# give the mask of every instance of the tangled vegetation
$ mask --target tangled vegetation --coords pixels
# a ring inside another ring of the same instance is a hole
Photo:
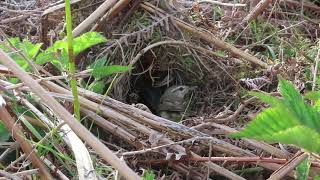
[[[318,39],[320,6],[318,1],[278,0],[240,0],[236,1],[194,0],[167,1],[163,0],[139,1],[131,0],[80,0],[74,1],[6,0],[0,2],[0,88],[0,179],[200,179],[300,179],[320,179],[320,88],[319,71],[320,44]]]

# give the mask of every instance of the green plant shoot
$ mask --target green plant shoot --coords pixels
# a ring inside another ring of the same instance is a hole
[[[77,88],[77,84],[76,80],[74,76],[76,70],[75,65],[74,57],[73,52],[73,43],[72,26],[72,22],[71,11],[70,0],[65,0],[65,9],[67,29],[67,37],[69,64],[69,71],[71,75],[71,87],[73,96],[73,100],[75,117],[80,121],[80,105],[79,101]]]

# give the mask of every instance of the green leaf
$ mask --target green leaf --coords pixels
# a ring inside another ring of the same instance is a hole
[[[20,49],[20,45],[21,43],[19,38],[17,37],[15,38],[10,38],[9,41],[12,45],[18,49]]]
[[[106,65],[108,61],[108,59],[106,58],[103,58],[95,60],[92,64],[90,64],[88,68],[91,69],[93,69],[97,67],[101,67]]]
[[[3,123],[0,121],[0,142],[4,142],[8,140],[10,140],[8,139],[12,136],[11,135],[7,130]]]
[[[307,99],[312,100],[314,100],[315,101],[320,99],[320,92],[317,92],[314,91],[306,93],[304,97]]]
[[[271,49],[273,48],[268,45],[265,45],[265,46],[267,49],[273,61],[274,60],[276,59],[276,55],[273,49]]]
[[[92,83],[89,85],[89,90],[93,91],[94,92],[99,94],[103,94],[104,93],[105,83],[104,81],[96,81]]]
[[[9,53],[9,56],[21,67],[26,71],[30,71],[31,68],[30,68],[28,63],[26,61],[19,53],[15,52],[10,52],[10,49],[6,47],[10,46],[8,42],[2,42],[5,44],[0,45],[0,48],[4,50],[5,52]],[[23,53],[27,55],[28,59],[29,57],[29,53],[34,53],[35,50],[32,50],[32,43],[27,40],[23,41],[27,44],[21,43],[19,38],[10,38],[9,41],[16,49],[23,51]],[[35,46],[37,46],[36,44]],[[34,49],[36,49],[35,47]]]
[[[155,180],[155,175],[153,171],[149,170],[145,171],[145,172],[142,179],[145,180]]]
[[[310,157],[306,158],[303,162],[301,162],[299,166],[296,167],[296,180],[307,180],[308,178],[308,176],[310,168],[311,162],[310,164],[309,158]]]
[[[270,104],[272,107],[264,110],[260,113],[247,125],[245,129],[238,133],[231,134],[232,137],[246,137],[271,142],[279,142],[287,144],[293,144],[312,152],[320,153],[320,124],[318,120],[320,116],[316,109],[305,103],[304,99],[294,87],[292,84],[280,78],[279,84],[280,92],[283,97],[282,99],[277,99],[268,95],[259,93],[254,93],[254,95],[258,96],[264,101]]]
[[[67,41],[65,40],[60,40],[55,42],[52,46],[47,49],[39,54],[36,59],[36,63],[41,65],[48,62],[52,62],[58,69],[62,70],[67,68],[68,66],[69,61],[68,60],[68,56],[67,51],[68,53]],[[87,49],[93,46],[103,42],[106,42],[107,40],[105,37],[100,34],[96,32],[87,32],[78,37],[74,39],[73,43],[73,47],[74,55],[75,56]],[[56,62],[60,60],[60,63]]]
[[[75,56],[87,49],[93,46],[107,41],[107,39],[102,35],[96,32],[87,32],[78,37],[74,39],[73,44],[73,51]],[[55,52],[58,50],[64,50],[67,52],[68,47],[67,42],[66,40],[59,40],[54,43],[53,46],[47,49],[46,52]]]
[[[36,138],[40,140],[41,138],[42,140],[42,136],[41,135],[32,124],[29,124],[31,123],[24,118],[25,117],[20,116],[20,118],[23,123],[30,131]]]
[[[107,41],[107,40],[104,36],[97,32],[88,32],[74,39],[73,46],[74,54],[76,55],[82,52],[88,48],[92,47],[93,46]]]
[[[315,106],[313,106],[316,111],[319,112],[320,112],[320,100],[317,100],[314,105]]]
[[[258,97],[264,102],[270,104],[272,106],[278,106],[282,103],[281,100],[280,100],[277,98],[266,93],[256,92],[249,92],[250,95]]]
[[[54,60],[57,59],[54,52],[50,52],[46,51],[45,52],[41,52],[36,58],[36,64],[42,65],[46,63]]]
[[[111,66],[96,67],[93,69],[92,74],[95,78],[100,78],[111,75],[111,74],[125,72],[130,70],[133,68],[130,66],[112,65],[109,65]]]
[[[291,114],[292,112],[294,116],[296,116],[298,121],[304,125],[310,127],[308,128],[316,129],[319,133],[320,131],[320,123],[319,119],[320,115],[313,107],[305,103],[305,102],[299,91],[297,91],[293,85],[287,81],[281,78],[280,79],[279,86],[280,92],[283,97],[283,101],[290,110]]]
[[[25,39],[26,40],[23,40],[21,49],[22,48],[24,51],[25,53],[28,57],[29,58],[31,59],[34,58],[35,54],[36,56],[39,51],[42,45],[42,43],[38,43],[34,44],[29,41],[30,40]]]

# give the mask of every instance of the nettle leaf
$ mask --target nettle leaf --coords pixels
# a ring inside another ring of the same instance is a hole
[[[21,42],[19,38],[17,37],[15,38],[10,38],[9,41],[12,45],[18,49],[20,49],[20,46]]]
[[[104,36],[97,32],[88,32],[74,39],[73,46],[74,54],[76,55],[85,50],[93,46],[107,41],[107,40]]]
[[[271,142],[279,142],[287,144],[293,144],[312,152],[320,152],[320,123],[318,122],[319,114],[313,107],[305,103],[304,99],[294,87],[293,85],[283,79],[280,78],[279,84],[280,92],[283,97],[281,100],[261,93],[252,93],[264,101],[270,104],[272,107],[264,110],[255,117],[241,132],[230,135],[237,138],[246,137]]]
[[[36,56],[38,52],[39,52],[42,45],[42,43],[38,43],[34,44],[30,42],[31,41],[25,39],[24,41],[23,39],[22,46],[23,47],[21,47],[24,51],[28,57],[29,58],[31,59],[35,57],[35,54]]]
[[[53,52],[41,52],[36,58],[36,64],[42,65],[46,63],[54,60],[58,58],[55,57],[55,53]]]
[[[42,44],[32,44],[29,40],[25,39],[22,43],[19,38],[10,38],[9,41],[15,48],[21,51],[25,54],[26,54],[28,58],[33,58],[34,55],[38,53]],[[21,67],[26,71],[30,71],[31,68],[30,68],[28,63],[27,62],[20,54],[16,52],[10,53],[11,50],[8,48],[6,47],[10,46],[7,41],[4,45],[3,43],[0,47],[2,49],[9,54],[10,57]]]
[[[130,66],[113,65],[112,65],[108,66],[98,67],[97,66],[93,69],[92,74],[95,78],[102,78],[106,76],[108,76],[115,73],[120,73],[128,71],[132,69],[132,67]]]
[[[55,62],[54,65],[60,69],[62,68],[66,68],[68,65],[68,54],[67,56],[68,48],[67,41],[65,40],[61,40],[57,41],[50,47],[43,52],[38,55],[36,59],[36,63],[41,65],[48,62]],[[74,56],[75,56],[87,49],[93,46],[107,41],[107,39],[102,35],[96,32],[87,32],[78,37],[73,40],[73,50]],[[57,63],[57,61],[61,61],[61,63]]]

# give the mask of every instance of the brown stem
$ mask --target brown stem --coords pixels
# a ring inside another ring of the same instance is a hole
[[[136,174],[123,162],[116,156],[114,155],[112,151],[108,148],[101,142],[83,126],[64,108],[52,97],[48,95],[48,92],[43,88],[29,75],[18,65],[5,53],[0,49],[0,62],[6,66],[11,69],[14,74],[31,89],[31,91],[38,95],[43,102],[54,111],[57,116],[66,122],[75,133],[83,140],[87,142],[87,144],[91,146],[101,157],[109,163],[123,175],[127,179],[132,179],[137,180],[141,178]]]
[[[156,164],[161,164],[171,162],[182,162],[189,161],[204,162],[208,161],[215,162],[224,162],[222,161],[229,162],[234,162],[253,163],[251,162],[260,163],[260,162],[271,163],[284,164],[288,161],[287,159],[271,158],[252,157],[185,157],[187,158],[182,158],[179,160],[150,160],[146,161],[149,163]]]
[[[23,152],[27,154],[27,158],[31,161],[34,167],[38,168],[40,173],[41,179],[53,179],[49,171],[37,155],[33,150],[32,145],[27,141],[25,136],[23,135],[23,131],[21,126],[17,125],[15,121],[11,116],[7,110],[4,104],[1,104],[0,109],[0,116],[2,121],[8,130],[16,140],[16,141],[20,143],[20,146],[23,151]]]

